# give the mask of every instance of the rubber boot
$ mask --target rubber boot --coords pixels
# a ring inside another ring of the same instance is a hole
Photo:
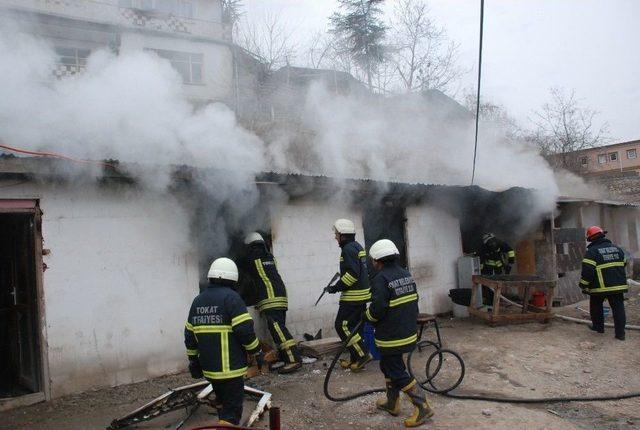
[[[294,372],[298,370],[302,367],[302,363],[299,361],[298,361],[291,363],[287,364],[282,367],[278,369],[278,373],[281,374],[289,374]]]
[[[377,399],[376,402],[376,407],[387,412],[393,416],[397,416],[400,411],[399,393],[399,389],[395,388],[391,382],[388,378],[386,381],[386,397]]]
[[[351,364],[350,367],[351,371],[355,373],[361,372],[365,368],[366,364],[373,360],[372,354],[368,353],[366,355]]]
[[[414,411],[411,416],[404,420],[405,427],[416,427],[424,423],[429,418],[433,416],[434,412],[425,398],[424,392],[420,389],[415,380],[405,388],[403,390],[414,407]]]
[[[341,359],[340,358],[339,363],[342,369],[349,369],[353,363],[350,359]]]

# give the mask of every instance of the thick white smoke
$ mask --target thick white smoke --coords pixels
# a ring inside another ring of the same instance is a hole
[[[0,138],[8,144],[34,150],[53,150],[75,157],[95,159],[114,158],[122,161],[149,164],[185,164],[198,167],[239,168],[253,173],[264,169],[263,143],[254,135],[238,126],[233,112],[221,103],[209,105],[199,110],[194,110],[183,94],[180,76],[173,70],[168,62],[146,52],[129,52],[116,56],[105,50],[93,52],[89,59],[86,71],[75,76],[59,80],[53,79],[52,72],[55,66],[55,54],[50,46],[4,23],[0,27]]]

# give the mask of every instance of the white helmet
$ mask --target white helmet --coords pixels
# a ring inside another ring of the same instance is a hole
[[[495,237],[492,233],[485,233],[482,238],[483,243],[485,244],[489,241]]]
[[[356,233],[355,229],[355,225],[352,220],[344,219],[339,219],[334,222],[333,227],[334,231],[340,234],[354,234]]]
[[[207,277],[214,280],[217,279],[221,279],[236,282],[238,281],[238,270],[236,264],[231,259],[227,258],[219,258],[214,260],[210,267]]]
[[[244,242],[245,246],[255,242],[263,242],[264,244],[264,238],[257,232],[253,232],[245,236]]]
[[[371,258],[375,260],[379,260],[387,257],[400,254],[398,249],[392,241],[388,239],[382,239],[375,242],[371,247],[369,251]]]

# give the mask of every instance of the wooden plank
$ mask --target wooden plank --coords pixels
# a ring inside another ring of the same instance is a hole
[[[35,404],[40,403],[45,401],[45,394],[42,392],[38,392],[17,397],[4,399],[0,399],[0,411],[5,411],[19,407],[29,406]]]
[[[316,358],[320,358],[326,355],[334,354],[342,348],[342,341],[337,337],[327,338],[302,342],[299,345],[299,349],[302,354]]]

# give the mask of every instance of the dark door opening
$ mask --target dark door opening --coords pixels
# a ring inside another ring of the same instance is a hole
[[[392,206],[382,205],[368,208],[364,210],[363,224],[365,240],[365,246],[367,250],[378,240],[383,239],[389,239],[394,242],[400,252],[400,263],[403,267],[407,268],[406,235],[406,217],[404,208]],[[370,259],[367,259],[370,277],[375,273]]]
[[[40,352],[38,322],[38,310],[35,249],[36,231],[36,221],[34,213],[0,213],[0,398],[15,397],[41,391]]]

